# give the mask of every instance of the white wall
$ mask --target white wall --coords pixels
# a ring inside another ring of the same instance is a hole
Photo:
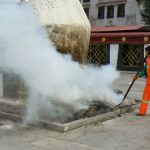
[[[87,7],[89,7],[89,19],[91,23],[91,26],[119,26],[130,25],[134,25],[145,24],[141,21],[141,17],[139,13],[139,10],[142,9],[142,4],[140,5],[139,6],[136,0],[90,0],[90,3],[88,3]],[[125,9],[125,17],[119,18],[117,18],[117,14],[118,4],[121,4],[124,3],[126,4]],[[103,19],[97,19],[98,8],[97,4],[99,4],[99,6],[106,6],[105,9],[105,18]],[[114,18],[108,19],[106,18],[107,12],[107,6],[110,5],[114,5]],[[83,7],[84,7],[86,3],[83,3],[83,0],[81,0]]]
[[[0,97],[3,97],[3,73],[0,73]]]
[[[117,63],[119,48],[119,44],[110,44],[110,63],[115,69],[117,67]]]

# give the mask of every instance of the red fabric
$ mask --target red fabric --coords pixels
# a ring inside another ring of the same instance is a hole
[[[146,67],[147,75],[146,84],[150,84],[150,58],[149,56],[146,60],[146,64],[147,68]],[[150,89],[149,92],[150,94]]]
[[[150,84],[146,84],[144,90],[142,99],[145,100],[150,100]]]
[[[144,90],[142,99],[145,101],[145,100],[149,101],[150,99],[150,84],[146,84]],[[148,101],[147,103],[141,102],[139,114],[145,115],[148,107]]]
[[[150,58],[149,56],[146,60],[146,64],[147,68],[146,69],[147,73],[146,84],[144,90],[142,99],[144,100],[141,102],[139,114],[145,115],[148,107],[148,102],[150,99]]]
[[[144,115],[145,115],[148,107],[148,102],[147,104],[145,103],[141,103],[140,107],[140,111],[139,114]]]

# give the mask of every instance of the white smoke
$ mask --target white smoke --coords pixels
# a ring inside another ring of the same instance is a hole
[[[43,116],[43,114],[47,114],[52,117],[63,117],[63,115],[70,115],[68,112],[75,109],[81,109],[82,107],[86,107],[89,101],[98,100],[106,104],[115,106],[117,104],[121,102],[122,96],[117,95],[110,87],[115,79],[119,78],[119,73],[115,69],[109,65],[101,67],[82,66],[78,63],[73,61],[70,55],[63,55],[57,52],[55,47],[53,43],[49,40],[46,32],[40,25],[30,7],[26,2],[21,5],[17,3],[12,3],[12,1],[16,0],[10,0],[11,2],[5,0],[0,0],[0,66],[8,68],[12,71],[21,76],[25,82],[28,88],[29,92],[29,100],[27,106],[27,113],[26,120],[36,120]],[[59,105],[60,104],[67,104],[68,106],[67,110]]]

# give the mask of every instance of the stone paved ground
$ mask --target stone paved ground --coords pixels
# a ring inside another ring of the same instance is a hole
[[[35,127],[29,128],[25,128],[20,125],[7,120],[0,120],[0,150],[150,150],[150,107],[149,109],[148,115],[144,117],[138,117],[135,115],[135,111],[115,119],[109,120],[105,122],[87,126],[65,133],[60,133],[48,130]],[[141,98],[143,88],[145,79],[141,79],[137,81],[129,94],[129,97],[136,98]],[[126,91],[128,86],[128,82],[130,81],[134,74],[130,74],[126,74],[121,76],[121,78],[115,82],[114,87]]]

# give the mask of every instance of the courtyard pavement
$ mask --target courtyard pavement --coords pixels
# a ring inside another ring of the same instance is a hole
[[[8,120],[0,120],[0,150],[150,150],[150,106],[149,108],[148,115],[144,117],[140,117],[135,115],[137,110],[117,118],[100,123],[98,123],[82,127],[78,129],[65,133],[61,133],[37,127],[33,127],[27,128],[24,127],[20,124],[14,123]],[[132,80],[134,74],[126,72],[127,73],[121,73],[121,77],[114,83],[113,87],[121,90],[125,93],[129,85],[128,83]],[[134,85],[128,96],[132,99],[134,98],[141,99],[143,88],[145,83],[145,79],[139,79]]]

